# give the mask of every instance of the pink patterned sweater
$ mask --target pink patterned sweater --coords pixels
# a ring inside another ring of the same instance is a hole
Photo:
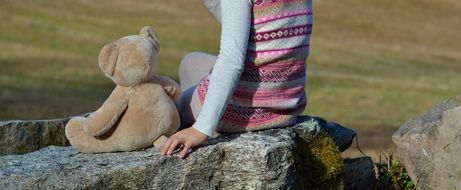
[[[310,35],[312,28],[312,0],[252,0],[252,16],[251,29],[245,61],[245,65],[239,81],[230,102],[223,115],[216,129],[217,132],[230,132],[249,131],[288,126],[294,124],[296,117],[304,111],[307,103],[307,96],[305,92],[306,76],[306,60],[309,54]],[[210,77],[205,77],[198,86],[199,99],[202,104],[205,98]]]

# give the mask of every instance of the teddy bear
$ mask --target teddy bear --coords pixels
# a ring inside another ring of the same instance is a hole
[[[179,114],[174,102],[179,99],[181,92],[180,86],[173,80],[156,74],[157,57],[159,49],[159,41],[157,35],[151,27],[147,26],[142,28],[139,35],[126,36],[104,46],[99,54],[99,66],[103,73],[116,84],[115,88],[100,108],[86,117],[73,117],[66,125],[65,130],[66,136],[72,146],[76,147],[80,152],[89,153],[124,151],[130,151],[155,146],[159,148],[166,139],[178,130],[180,123]]]

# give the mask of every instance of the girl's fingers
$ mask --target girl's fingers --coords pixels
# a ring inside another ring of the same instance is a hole
[[[168,138],[166,142],[162,145],[161,149],[161,153],[163,156],[166,155],[168,148],[172,142],[173,138],[171,137],[169,138]]]
[[[170,145],[167,152],[167,154],[169,157],[172,153],[180,143],[181,142],[177,139],[174,139]]]
[[[180,158],[183,159],[186,155],[188,152],[188,151],[191,147],[190,143],[185,143],[185,147],[184,145],[183,149],[180,154]]]

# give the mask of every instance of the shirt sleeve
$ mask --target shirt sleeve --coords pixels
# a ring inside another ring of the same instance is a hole
[[[244,62],[246,54],[251,22],[251,3],[247,0],[221,0],[220,4],[221,10],[221,34],[220,51],[209,80],[208,90],[201,110],[195,122],[192,127],[204,134],[208,136],[213,136],[216,126],[220,120],[226,108],[229,103],[244,67]]]

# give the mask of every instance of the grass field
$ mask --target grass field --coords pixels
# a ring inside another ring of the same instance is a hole
[[[308,114],[318,115],[356,129],[370,128],[380,126],[395,127],[411,117],[426,111],[434,104],[444,99],[450,99],[461,93],[461,0],[411,0],[399,1],[377,0],[352,0],[346,1],[314,0],[315,22],[308,68],[309,80],[307,87],[309,98]],[[100,72],[97,62],[99,51],[103,45],[125,35],[134,34],[144,25],[152,25],[160,35],[161,44],[159,73],[177,79],[178,64],[182,56],[191,51],[202,51],[217,54],[219,42],[219,25],[204,7],[202,0],[183,1],[179,0],[107,0],[103,1],[81,0],[0,0],[0,120],[53,118],[76,115],[94,110],[103,102],[113,88],[113,83]]]

